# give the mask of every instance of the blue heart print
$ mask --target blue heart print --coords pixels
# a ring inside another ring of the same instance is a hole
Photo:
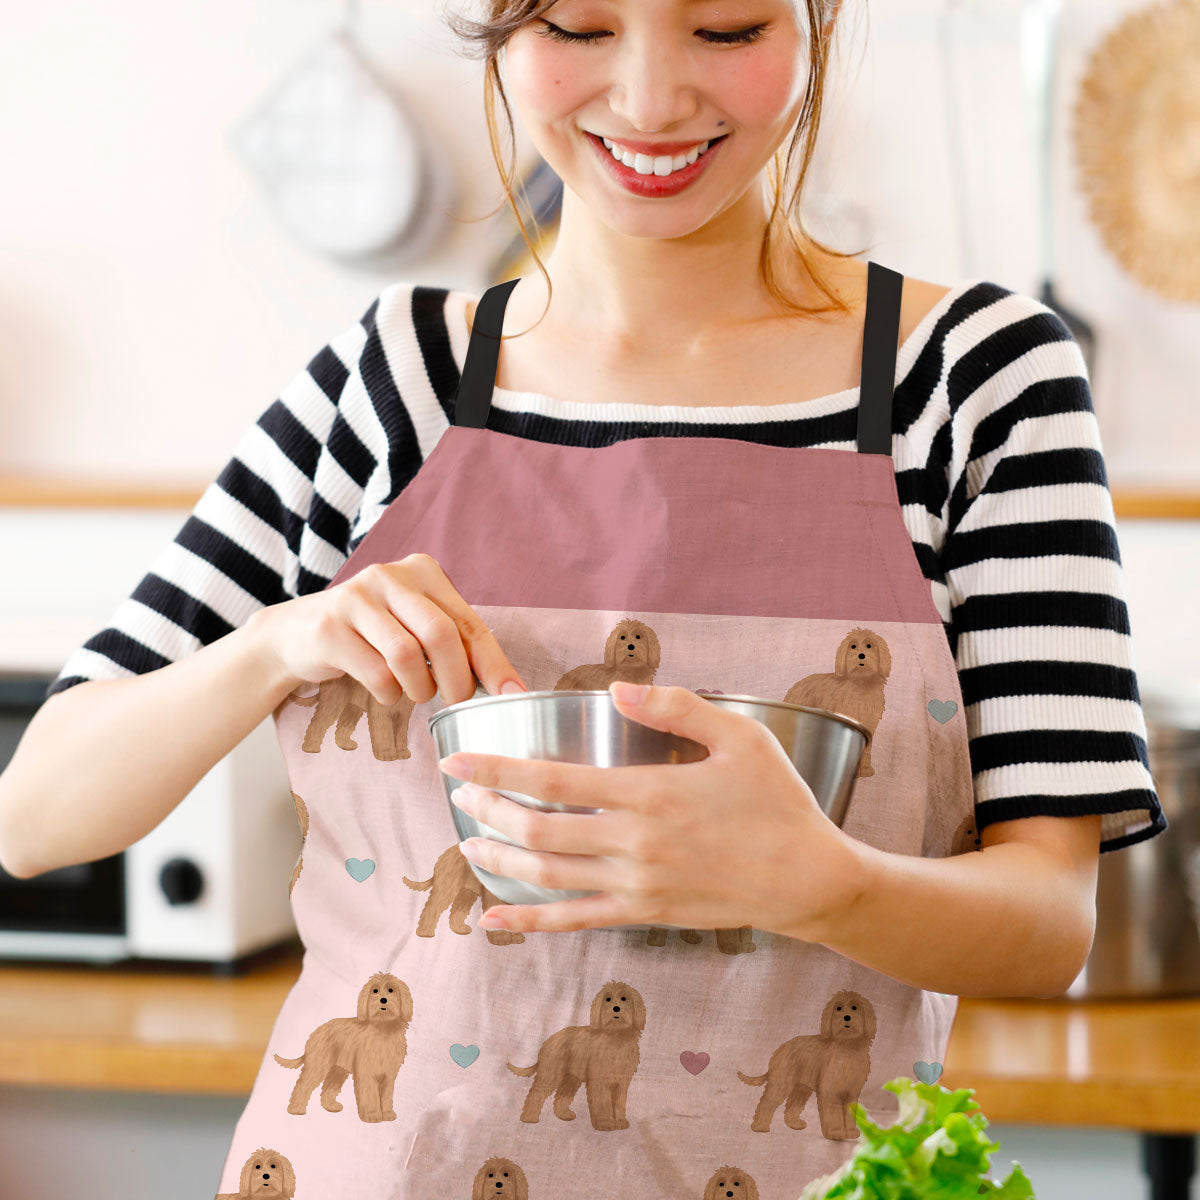
[[[450,1055],[457,1065],[464,1068],[468,1067],[478,1058],[480,1051],[478,1045],[465,1046],[459,1043],[455,1043],[450,1048]]]
[[[934,699],[929,701],[927,707],[930,714],[940,723],[944,724],[954,715],[958,707],[956,702],[952,700],[942,700]]]
[[[914,1063],[913,1071],[918,1080],[927,1084],[934,1084],[942,1073],[943,1065],[937,1062],[931,1063],[920,1060]]]
[[[375,871],[375,860],[351,858],[346,860],[345,866],[348,872],[356,881],[361,882],[365,880]]]

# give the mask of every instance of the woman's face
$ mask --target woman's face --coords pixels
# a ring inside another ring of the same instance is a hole
[[[808,20],[799,0],[558,0],[547,12],[512,34],[502,54],[505,86],[539,152],[570,189],[609,226],[632,237],[679,237],[699,229],[742,199],[763,204],[750,189],[798,118],[809,81]],[[636,154],[631,165],[618,163],[603,137]],[[698,156],[695,149],[708,140],[711,148]],[[695,160],[677,172],[684,155]]]

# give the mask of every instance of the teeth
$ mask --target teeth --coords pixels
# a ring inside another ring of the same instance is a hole
[[[693,162],[708,149],[710,142],[706,141],[699,144],[688,151],[675,156],[653,156],[621,148],[618,144],[607,138],[602,138],[603,143],[610,151],[616,160],[644,175],[654,174],[658,176],[666,176],[682,169]]]

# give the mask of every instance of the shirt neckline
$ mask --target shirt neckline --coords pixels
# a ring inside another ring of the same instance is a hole
[[[587,402],[562,399],[542,393],[494,386],[492,405],[507,412],[535,414],[568,420],[613,421],[630,420],[664,422],[745,423],[824,415],[848,407],[852,398],[857,402],[860,384],[819,397],[762,405],[741,404],[718,406],[660,405],[620,402]],[[902,382],[915,362],[940,317],[957,299],[985,280],[973,277],[951,287],[929,310],[898,348],[896,363],[896,380]],[[466,322],[466,308],[458,309],[458,341],[464,359],[469,333]]]

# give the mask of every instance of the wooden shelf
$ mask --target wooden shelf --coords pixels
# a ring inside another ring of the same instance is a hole
[[[126,481],[33,475],[0,474],[0,507],[82,507],[136,509],[176,508],[190,511],[195,505],[207,484],[164,481],[157,483],[145,480]]]
[[[257,965],[238,978],[215,977],[208,969],[158,964],[102,966],[0,963],[0,1084],[245,1096],[250,1093],[281,1005],[300,973],[302,949],[295,941],[265,954]],[[940,1083],[948,1088],[970,1087],[990,1122],[1119,1128],[1145,1132],[1190,1133],[1200,1128],[1200,997],[1130,1001],[961,999]],[[65,1021],[63,1005],[46,1002],[50,996],[82,997]]]
[[[191,511],[208,483],[139,480],[123,481],[101,478],[61,477],[0,473],[0,507],[84,507],[150,509],[171,508]],[[1200,519],[1200,493],[1181,489],[1156,491],[1118,487],[1113,489],[1114,507],[1117,517],[1159,519]]]
[[[1174,519],[1200,519],[1200,494],[1183,491],[1152,492],[1118,488],[1113,491],[1114,509],[1118,517],[1131,518]]]

